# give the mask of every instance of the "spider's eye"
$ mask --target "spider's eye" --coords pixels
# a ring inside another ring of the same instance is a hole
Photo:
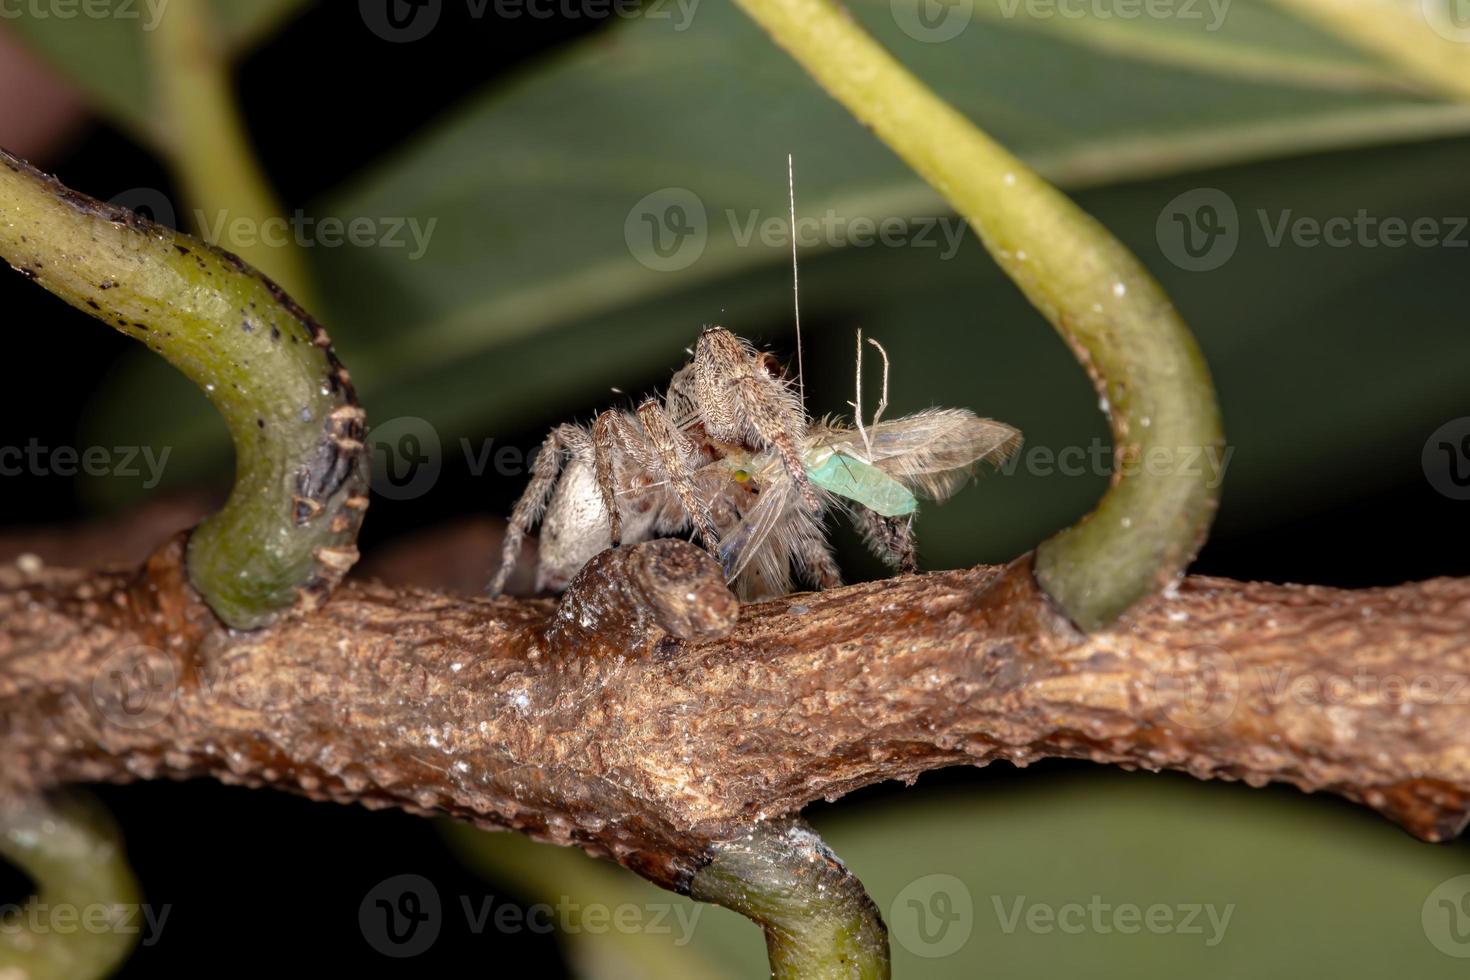
[[[759,355],[758,362],[760,367],[768,376],[774,380],[781,380],[785,377],[785,372],[783,367],[776,357],[768,353],[763,353]]]
[[[745,470],[739,469],[734,472],[733,477],[737,483],[745,484],[750,480],[750,474]]]

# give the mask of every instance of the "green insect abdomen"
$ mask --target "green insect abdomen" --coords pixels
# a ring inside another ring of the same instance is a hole
[[[833,493],[854,501],[885,517],[905,516],[917,511],[917,499],[904,485],[875,466],[853,457],[835,452],[818,465],[807,468],[808,475],[813,483]]]

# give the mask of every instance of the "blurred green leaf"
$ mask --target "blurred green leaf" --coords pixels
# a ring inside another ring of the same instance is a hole
[[[333,313],[352,324],[355,371],[369,391],[414,371],[431,372],[493,347],[635,303],[698,287],[738,271],[780,261],[783,249],[743,244],[747,226],[724,219],[728,210],[779,222],[784,212],[784,153],[797,155],[803,213],[848,218],[935,213],[938,198],[820,91],[735,10],[718,5],[699,7],[686,28],[643,19],[581,45],[507,91],[489,94],[421,143],[317,209],[327,215],[438,219],[424,258],[414,261],[406,248],[324,252],[322,271],[336,291]],[[1074,187],[1332,145],[1470,129],[1470,110],[1373,92],[1331,92],[1262,85],[1121,59],[1005,24],[977,21],[948,43],[921,43],[905,35],[883,5],[870,0],[855,7],[881,38],[954,104],[1056,180]],[[688,189],[706,218],[707,239],[701,253],[660,261],[649,251],[647,217],[663,218],[667,188]]]
[[[1415,87],[1402,70],[1314,28],[1280,8],[1274,0],[1175,0],[1158,8],[1172,15],[1150,16],[1143,7],[1079,3],[1065,5],[1043,0],[977,0],[975,13],[1023,28],[1055,33],[1074,42],[1128,57],[1248,78],[1335,89],[1378,89],[1407,91]]]
[[[85,15],[75,8],[70,16],[60,16],[54,6],[40,16],[37,7],[22,5],[24,16],[6,19],[4,23],[81,89],[111,120],[144,142],[153,142],[153,93],[145,46],[145,32],[152,30],[174,0],[90,0],[87,10],[98,9],[103,3],[112,14],[104,17]],[[247,51],[288,18],[303,9],[311,0],[210,0],[232,50]]]
[[[1022,427],[1032,453],[1108,444],[1083,372],[984,255],[970,232],[952,255],[937,199],[743,20],[720,5],[701,6],[684,32],[664,20],[633,21],[575,46],[506,89],[488,92],[314,213],[377,219],[400,247],[312,249],[332,310],[331,329],[375,423],[415,415],[436,426],[450,466],[465,466],[456,442],[549,425],[606,403],[606,387],[661,387],[700,324],[719,321],[748,336],[789,338],[789,255],[785,229],[785,152],[796,153],[799,213],[836,229],[804,232],[803,295],[812,411],[840,411],[851,394],[850,328],[881,338],[893,356],[895,413],[934,404],[967,406]],[[1199,337],[1217,378],[1232,446],[1222,523],[1269,520],[1297,500],[1332,496],[1345,475],[1372,484],[1390,455],[1416,473],[1418,446],[1462,390],[1453,367],[1470,358],[1453,249],[1273,246],[1257,216],[1326,219],[1359,210],[1407,219],[1469,213],[1463,183],[1470,143],[1446,143],[1268,163],[1082,193],[1082,201],[1154,269]],[[872,0],[858,8],[889,44],[943,93],[1051,175],[1076,186],[1303,150],[1465,129],[1466,109],[1372,91],[1349,92],[1270,85],[1121,58],[1038,31],[979,19],[947,45],[909,39]],[[1086,511],[1105,486],[1106,463],[1069,476],[1029,455],[1019,468],[922,517],[920,544],[931,568],[1009,558]],[[98,443],[169,445],[172,479],[219,472],[228,441],[198,396],[143,353],[100,397]],[[1239,208],[1239,250],[1217,271],[1179,269],[1162,251],[1156,228],[1173,198],[1201,185],[1223,188]],[[672,188],[690,191],[705,215],[706,240],[659,264],[643,221],[682,199]],[[1298,26],[1277,36],[1260,4],[1238,2],[1211,43],[1230,43],[1232,30],[1280,48],[1291,37],[1316,57],[1336,44]],[[838,246],[854,220],[923,217],[909,227],[910,247]],[[114,479],[103,492],[137,490]]]
[[[824,838],[865,884],[891,929],[894,977],[969,978],[1209,978],[1324,976],[1411,976],[1428,980],[1463,976],[1463,961],[1445,954],[1434,940],[1456,949],[1455,937],[1423,919],[1434,894],[1465,894],[1450,881],[1466,874],[1467,842],[1434,846],[1417,842],[1380,817],[1332,798],[1163,776],[1103,770],[988,780],[982,789],[913,789],[888,802],[839,806],[813,818]],[[756,926],[722,909],[697,905],[580,854],[456,825],[445,828],[470,864],[495,879],[510,873],[532,902],[636,907],[635,928],[561,936],[580,977],[593,980],[636,975],[602,967],[616,950],[679,955],[690,978],[761,976],[764,948]],[[667,931],[651,929],[653,906],[670,908]],[[691,942],[676,925],[694,918]],[[606,961],[592,958],[599,945],[608,951]]]

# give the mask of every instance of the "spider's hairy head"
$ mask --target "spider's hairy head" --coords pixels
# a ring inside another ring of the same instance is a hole
[[[773,381],[782,382],[788,381],[786,367],[773,353],[759,351],[748,341],[717,325],[706,325],[703,329],[696,348],[696,357],[703,356],[718,364],[732,367],[742,362],[753,363],[761,373]]]
[[[706,325],[702,330],[696,348],[696,356],[715,356],[722,360],[748,359],[754,355],[754,350],[748,342],[719,325]]]

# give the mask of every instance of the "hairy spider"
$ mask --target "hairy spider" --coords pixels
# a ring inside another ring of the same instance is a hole
[[[824,515],[834,509],[846,510],[871,550],[902,572],[918,568],[912,526],[918,495],[939,501],[954,494],[980,461],[1003,461],[1021,443],[1018,430],[959,409],[931,410],[888,422],[879,421],[886,402],[886,353],[884,396],[871,424],[862,424],[860,335],[855,427],[833,420],[809,421],[799,395],[774,358],[720,327],[705,328],[689,362],[674,375],[662,403],[650,397],[633,412],[610,409],[586,427],[568,424],[552,429],[535,459],[531,482],[513,510],[491,592],[498,595],[511,572],[525,534],[543,516],[537,589],[560,590],[593,555],[608,547],[691,530],[719,560],[743,599],[762,598],[790,592],[795,571],[820,589],[840,584],[841,578],[825,534]]]

